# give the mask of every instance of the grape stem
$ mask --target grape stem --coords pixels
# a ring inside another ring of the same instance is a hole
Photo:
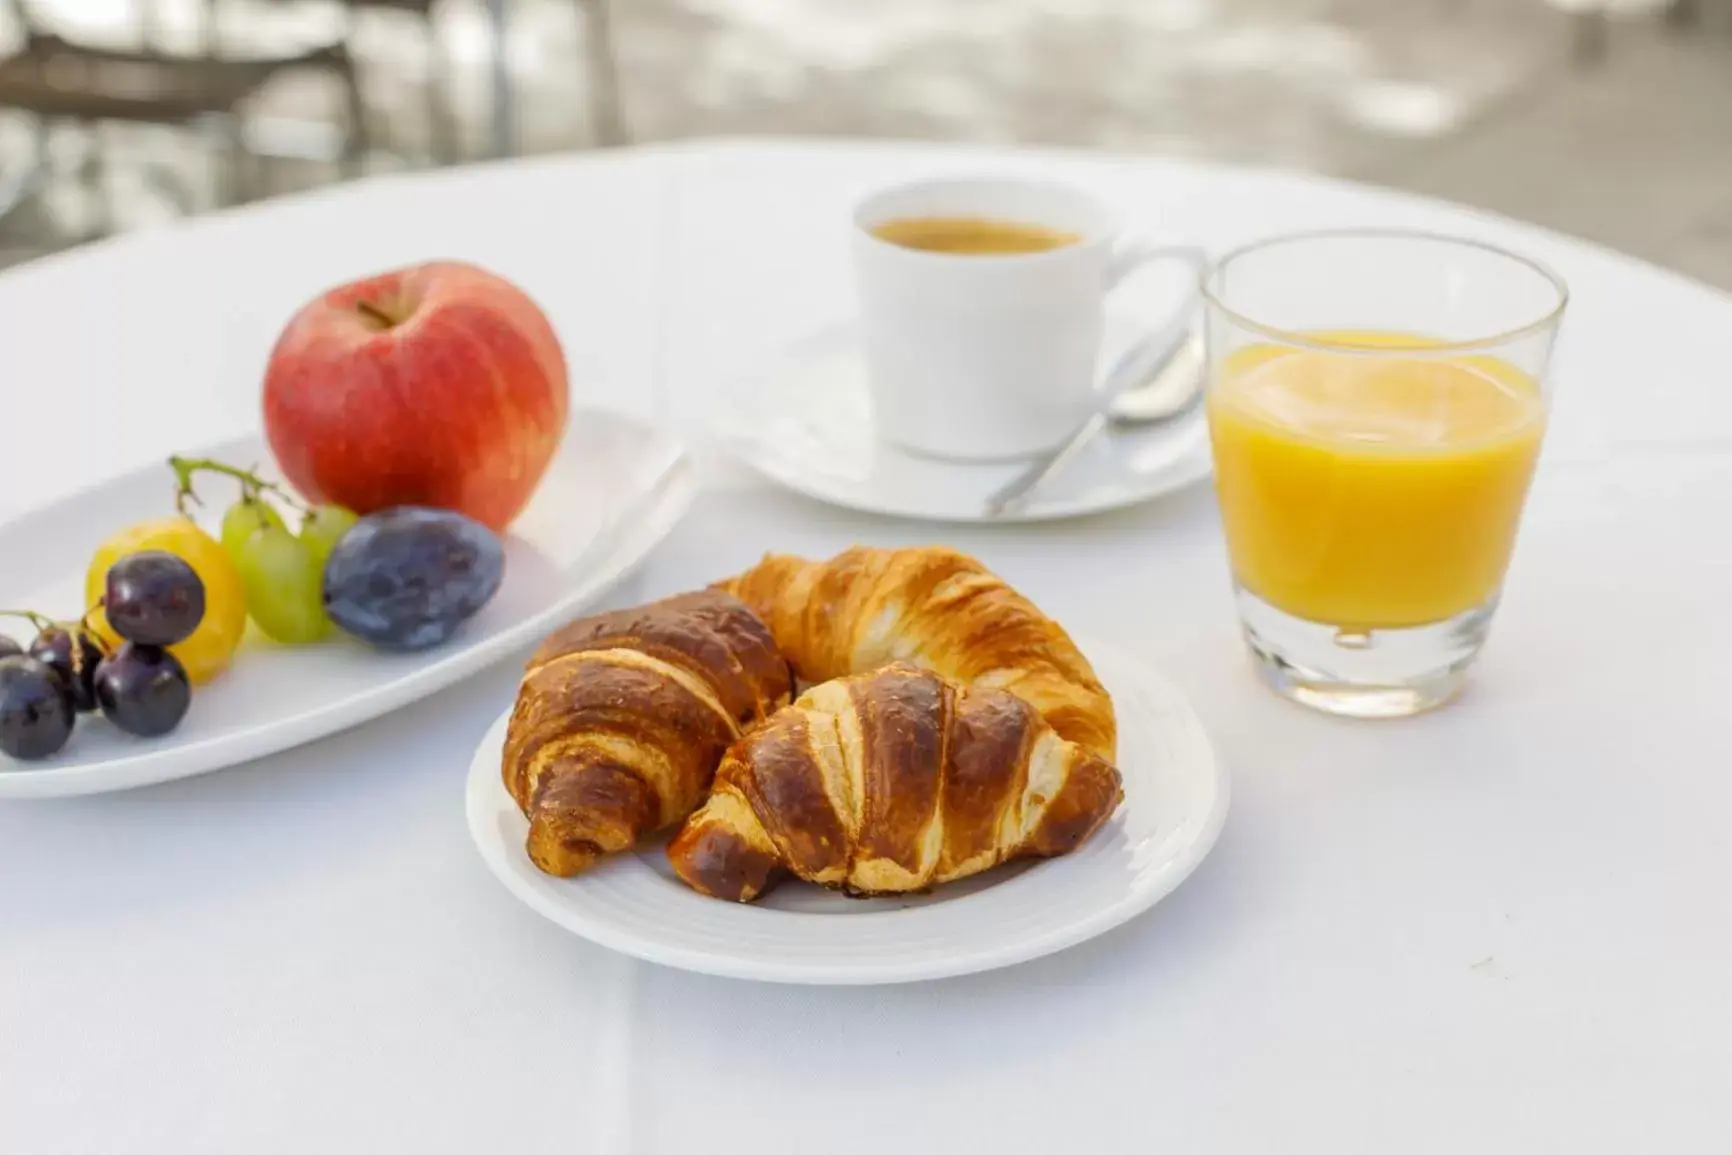
[[[76,622],[59,622],[33,610],[0,610],[0,617],[17,617],[30,621],[39,633],[52,629],[65,629],[71,627],[76,636],[81,636],[93,643],[106,657],[111,651],[107,642],[94,627],[90,620],[91,615],[103,606],[105,600],[100,599]],[[72,652],[75,665],[82,660],[80,650],[75,647]]]
[[[172,456],[167,460],[176,477],[175,501],[178,512],[189,517],[188,505],[202,505],[194,489],[192,477],[196,472],[212,472],[235,479],[241,484],[243,500],[258,501],[268,493],[303,515],[308,512],[308,507],[281,485],[266,480],[253,470],[242,469],[214,459]]]
[[[58,625],[55,621],[47,616],[32,610],[0,610],[0,617],[15,617],[29,621],[39,632]]]
[[[98,598],[95,603],[86,610],[77,623],[80,633],[93,641],[98,649],[106,656],[111,653],[111,648],[108,642],[94,626],[92,622],[92,616],[105,607],[105,598]]]

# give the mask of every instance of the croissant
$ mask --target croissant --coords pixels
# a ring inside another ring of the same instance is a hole
[[[1028,702],[1003,690],[963,686],[906,662],[874,672],[820,684],[730,748],[717,772],[710,798],[685,824],[667,849],[675,873],[690,886],[710,896],[749,902],[786,874],[862,895],[915,891],[971,875],[1012,859],[1061,855],[1077,847],[1102,825],[1123,799],[1119,771],[1092,751],[1059,736]]]
[[[885,549],[854,547],[823,563],[786,555],[768,555],[759,565],[718,585],[742,600],[767,623],[782,653],[805,684],[872,670],[903,659],[965,684],[1009,690],[1034,706],[1059,735],[1110,761],[1115,756],[1116,726],[1112,703],[1088,662],[1062,628],[975,559],[944,547]]]
[[[650,832],[679,823],[702,799],[728,745],[790,700],[791,674],[764,624],[746,606],[724,592],[709,590],[579,620],[550,635],[528,662],[508,728],[502,759],[504,785],[530,821],[526,850],[538,869],[564,877],[585,870],[600,856],[629,848]]]

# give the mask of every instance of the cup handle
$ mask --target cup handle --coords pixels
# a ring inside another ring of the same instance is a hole
[[[1193,315],[1199,303],[1201,279],[1209,261],[1204,249],[1193,246],[1160,244],[1139,238],[1130,238],[1117,244],[1109,259],[1106,276],[1106,293],[1112,293],[1133,273],[1153,263],[1171,261],[1183,263],[1194,272],[1186,298],[1167,321],[1136,341],[1120,355],[1098,384],[1097,391],[1106,400],[1140,384],[1164,365],[1180,342],[1188,335]]]

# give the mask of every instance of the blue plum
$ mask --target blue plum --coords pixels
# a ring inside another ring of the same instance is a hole
[[[479,522],[448,510],[406,506],[382,510],[362,518],[340,538],[326,562],[322,579],[325,609],[336,626],[358,638],[385,649],[414,651],[442,643],[491,600],[502,582],[504,557],[500,538]]]

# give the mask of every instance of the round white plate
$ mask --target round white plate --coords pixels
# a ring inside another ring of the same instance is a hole
[[[247,761],[359,724],[439,690],[538,639],[629,574],[685,513],[695,491],[689,459],[677,440],[629,418],[601,411],[579,409],[536,496],[505,537],[505,577],[494,599],[448,643],[416,654],[386,654],[340,638],[305,647],[278,647],[253,631],[224,675],[195,691],[189,714],[175,731],[155,740],[129,737],[97,716],[82,716],[69,744],[52,759],[21,764],[0,753],[0,799],[89,794],[181,778]],[[136,471],[0,526],[0,607],[34,609],[62,619],[82,613],[83,581],[89,559],[100,541],[131,523],[172,514],[173,477],[165,463]],[[249,436],[189,453],[244,465],[271,462],[261,438]],[[212,527],[233,497],[234,485],[214,476],[200,481]],[[25,641],[24,623],[0,620],[0,628]]]
[[[795,881],[784,882],[756,905],[741,905],[704,897],[676,880],[659,844],[613,858],[574,879],[558,879],[539,872],[524,853],[527,821],[503,787],[500,764],[508,714],[498,720],[477,748],[467,783],[467,811],[471,835],[488,865],[513,895],[554,923],[604,946],[663,965],[738,978],[812,984],[869,984],[923,980],[981,971],[1036,958],[1096,936],[1147,909],[1178,886],[1213,847],[1229,806],[1228,778],[1184,695],[1130,656],[1093,644],[1087,652],[1116,703],[1125,802],[1109,823],[1072,855],[1033,864],[1014,864],[907,898],[854,899]]]
[[[1211,461],[1205,424],[1199,411],[1166,425],[1100,435],[1017,511],[991,518],[985,511],[986,498],[1024,468],[1023,462],[963,463],[918,456],[881,442],[875,435],[865,369],[856,327],[845,324],[819,333],[790,348],[778,361],[730,390],[714,427],[722,443],[743,462],[775,482],[814,498],[854,510],[944,522],[1041,521],[1091,514],[1144,502],[1197,482],[1210,474]],[[1102,363],[1110,362],[1140,331],[1135,323],[1109,311]]]

